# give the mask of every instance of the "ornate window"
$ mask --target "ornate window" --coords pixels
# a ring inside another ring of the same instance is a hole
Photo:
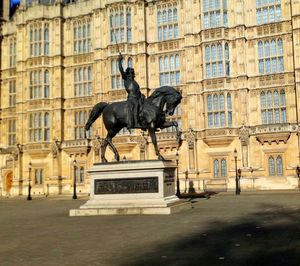
[[[114,89],[120,89],[124,88],[124,86],[121,74],[119,70],[118,60],[117,59],[113,59],[111,62],[111,88]],[[129,57],[127,60],[127,66],[129,67],[133,67],[133,63],[132,58]],[[126,69],[125,61],[124,60],[122,61],[123,69]]]
[[[173,55],[168,55],[159,57],[159,76],[160,86],[169,85],[180,85],[181,82],[180,77],[180,58],[179,54],[171,54]]]
[[[12,68],[16,67],[16,40],[15,38],[11,38],[9,42],[9,67]]]
[[[222,93],[218,94],[217,93],[213,94],[209,94],[207,97],[207,111],[208,127],[210,128],[227,127],[231,127],[232,125],[232,103],[231,94],[229,93]]]
[[[90,20],[86,20],[82,19],[84,20],[79,20],[74,22],[73,27],[73,49],[75,54],[89,53],[92,49],[91,36],[91,24]]]
[[[286,105],[285,92],[283,89],[281,90],[274,89],[276,90],[270,90],[261,92],[260,97],[261,106],[261,110],[262,124],[272,124],[287,123]]]
[[[263,24],[281,21],[281,0],[256,0],[256,8],[257,24]]]
[[[35,169],[35,177],[34,181],[35,185],[42,185],[44,182],[44,169]]]
[[[89,115],[89,111],[83,110],[79,111],[75,111],[74,116],[74,139],[76,140],[85,138],[85,131],[84,127],[88,119]],[[86,136],[89,138],[91,138],[92,134],[92,128],[90,128],[90,130],[86,132]]]
[[[35,70],[30,72],[29,83],[29,94],[30,92],[29,98],[32,99],[49,98],[50,94],[50,85],[49,70],[47,69],[45,70]]]
[[[30,26],[29,34],[29,38],[30,56],[32,57],[44,55],[48,56],[50,52],[50,43],[49,28],[49,24],[45,23],[39,23]]]
[[[282,176],[283,174],[283,163],[282,156],[280,155],[276,156],[270,156],[268,159],[269,171],[269,175],[272,176]]]
[[[82,67],[79,67],[74,69],[74,96],[77,97],[84,96],[88,96],[92,95],[92,67],[90,66],[86,66]]]
[[[8,145],[11,146],[15,145],[16,143],[16,119],[11,119],[9,120],[8,121]]]
[[[228,43],[216,43],[218,44],[206,45],[204,51],[205,65],[205,69],[206,73],[205,74],[206,78],[212,78],[216,77],[229,76],[230,74],[230,65],[229,52],[229,48]]]
[[[126,42],[130,43],[132,40],[132,20],[131,9],[125,6],[118,9],[110,10],[110,39],[111,43],[115,43],[116,41],[119,43]]]
[[[203,7],[203,28],[207,29],[211,28],[222,27],[227,27],[228,25],[228,18],[227,11],[228,13],[227,6],[227,0],[204,0],[202,1]]]
[[[15,79],[10,81],[9,82],[9,107],[15,107],[16,105],[16,81]]]
[[[48,112],[42,113],[44,112],[39,112],[35,113],[30,113],[29,116],[29,141],[31,142],[50,141],[50,116]]]
[[[282,72],[284,71],[283,52],[283,48],[282,39],[278,38],[280,39],[275,39],[263,41],[259,41],[258,44],[258,48],[259,70],[259,74],[263,75],[264,74],[268,74]]]
[[[158,36],[158,40],[161,41],[173,39],[175,39],[179,37],[178,28],[178,12],[177,5],[178,4],[174,3],[172,4],[160,6],[157,7],[157,18]]]
[[[227,175],[227,170],[226,159],[224,158],[220,159],[215,159],[213,162],[213,167],[214,177],[218,178],[219,177],[226,177]]]

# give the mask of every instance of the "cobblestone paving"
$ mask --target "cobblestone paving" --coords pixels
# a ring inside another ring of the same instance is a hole
[[[77,208],[86,201],[86,197],[76,200],[65,197],[33,198],[32,202],[23,198],[0,198],[0,266],[68,265],[73,266],[81,265],[85,266],[108,265],[124,266],[145,265],[153,266],[160,265],[210,265],[300,265],[300,191],[289,192],[243,193],[238,197],[230,193],[221,193],[213,196],[209,199],[199,199],[193,200],[193,209],[169,216],[108,216],[86,217],[68,217],[69,209]]]

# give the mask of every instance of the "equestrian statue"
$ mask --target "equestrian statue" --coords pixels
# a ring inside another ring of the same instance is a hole
[[[101,161],[106,163],[105,152],[108,145],[113,149],[115,161],[119,161],[120,157],[116,147],[113,145],[112,140],[121,129],[125,127],[128,129],[138,128],[149,132],[157,156],[159,160],[164,160],[163,156],[160,153],[157,145],[156,132],[157,129],[162,129],[174,126],[176,130],[178,143],[181,144],[181,133],[178,128],[178,123],[175,121],[166,121],[166,116],[168,115],[173,116],[176,106],[181,103],[182,95],[175,88],[168,86],[163,86],[157,89],[147,98],[141,93],[139,85],[135,80],[135,73],[133,68],[128,67],[125,72],[122,65],[123,57],[120,52],[118,60],[119,70],[122,76],[124,82],[124,86],[128,94],[127,101],[110,103],[100,102],[95,105],[92,110],[85,126],[86,131],[90,129],[90,128],[97,118],[103,115],[103,122],[108,133],[101,146]]]

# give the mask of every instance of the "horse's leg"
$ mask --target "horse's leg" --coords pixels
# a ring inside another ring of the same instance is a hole
[[[163,156],[160,154],[157,144],[157,140],[155,132],[155,128],[152,127],[148,129],[150,136],[152,140],[152,142],[154,146],[156,154],[157,155],[159,160],[165,160]]]
[[[159,128],[163,129],[166,128],[173,126],[175,127],[176,133],[176,139],[179,145],[181,146],[182,142],[181,134],[181,130],[180,132],[178,128],[178,123],[175,121],[165,121],[163,125]]]
[[[113,145],[112,140],[112,138],[117,134],[113,134],[113,136],[109,135],[108,135],[106,139],[107,139],[108,143],[112,149],[114,153],[114,157],[117,162],[118,160],[119,162],[120,158],[119,154],[115,146]]]
[[[102,163],[106,163],[107,161],[107,159],[105,157],[105,153],[108,143],[109,145],[107,138],[108,137],[106,137],[103,142],[101,146],[101,159]]]

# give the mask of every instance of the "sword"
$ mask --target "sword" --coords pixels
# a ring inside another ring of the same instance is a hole
[[[122,55],[120,51],[119,47],[116,36],[114,31],[112,31],[113,33],[114,39],[115,37],[115,42],[117,46],[117,48],[119,55],[123,56]]]

